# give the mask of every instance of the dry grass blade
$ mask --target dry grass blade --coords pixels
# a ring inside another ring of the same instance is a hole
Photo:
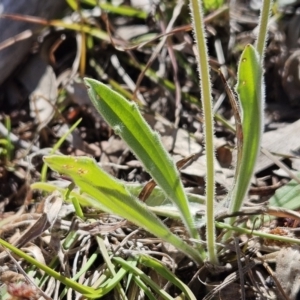
[[[37,17],[27,15],[13,14],[2,14],[0,17],[1,18],[9,18],[13,20],[20,21],[24,21],[37,24],[46,25],[50,25],[50,21],[48,21],[45,19]]]
[[[283,169],[289,176],[300,184],[300,180],[288,167],[275,156],[266,149],[264,148],[261,149],[261,150],[264,155],[265,155],[275,163],[278,167]]]
[[[10,258],[15,264],[20,272],[21,273],[23,274],[23,279],[20,281],[16,279],[21,277],[17,276],[13,276],[15,277],[10,276],[10,280],[6,282],[8,292],[11,294],[12,298],[11,300],[24,300],[28,299],[32,300],[39,299],[41,295],[47,300],[52,300],[52,298],[46,295],[26,273],[19,265],[15,258],[11,255],[9,251],[5,249],[6,252]],[[25,277],[27,282],[24,281]]]
[[[241,288],[241,296],[242,300],[244,300],[246,299],[245,288],[244,282],[245,282],[244,278],[244,274],[243,274],[241,258],[241,253],[239,245],[239,238],[235,237],[234,239],[235,249],[237,257],[238,270],[240,282]]]
[[[121,49],[119,49],[123,51],[130,50],[140,49],[142,48],[148,44],[152,43],[157,40],[161,39],[161,38],[173,35],[177,33],[184,32],[192,31],[192,25],[190,24],[188,25],[184,25],[176,27],[170,31],[164,32],[166,33],[159,34],[153,38],[152,38],[145,42],[140,43],[137,45],[129,46]],[[205,24],[209,24],[210,23],[214,20],[218,18],[222,17],[223,14],[228,13],[228,6],[224,6],[219,9],[213,12],[206,16],[205,16],[204,20]]]
[[[134,98],[136,98],[137,90],[138,92],[141,83],[144,77],[146,72],[150,67],[159,54],[166,42],[167,42],[168,36],[164,36],[160,42],[154,50],[153,53],[147,63],[145,67],[138,77],[136,84],[136,88],[133,94],[134,94]],[[181,6],[182,8],[183,2],[179,1],[173,11],[173,15],[166,29],[166,33],[171,31],[174,24],[181,11]]]
[[[221,70],[219,68],[219,74],[223,83],[233,111],[233,115],[235,120],[237,143],[238,156],[237,161],[237,166],[239,166],[242,158],[243,138],[243,132],[241,116],[240,108],[239,107],[238,102],[234,93],[230,87],[229,86]],[[234,176],[238,176],[239,170],[240,169],[236,168],[236,175]]]
[[[230,214],[227,210],[221,211],[216,215],[216,220],[221,220],[232,217],[243,216],[267,215],[283,218],[290,218],[295,220],[300,221],[300,213],[294,211],[289,209],[279,207],[265,206],[261,206],[257,207],[242,207],[239,211],[231,213]]]
[[[4,41],[0,43],[0,51],[6,48],[19,41],[27,39],[31,37],[32,35],[32,31],[30,30],[26,30],[16,35],[15,36]]]

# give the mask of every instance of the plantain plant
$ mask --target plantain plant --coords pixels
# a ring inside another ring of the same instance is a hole
[[[214,136],[214,125],[212,109],[211,83],[209,74],[208,55],[206,43],[201,2],[196,0],[191,0],[190,5],[196,44],[204,122],[204,126],[207,166],[206,175],[206,212],[205,216],[206,232],[206,248],[200,243],[196,243],[194,248],[179,238],[173,235],[167,227],[156,217],[154,213],[137,199],[124,184],[105,173],[96,163],[93,159],[84,157],[75,158],[60,156],[50,156],[44,158],[45,163],[56,171],[71,177],[74,182],[88,197],[90,205],[118,214],[144,228],[155,235],[172,244],[200,264],[207,258],[213,264],[218,264],[217,249],[215,242],[215,191],[214,166],[215,154],[213,142]],[[129,101],[106,85],[95,80],[86,78],[85,81],[91,101],[99,112],[110,126],[128,145],[160,188],[164,194],[177,208],[181,219],[185,225],[192,239],[200,241],[195,219],[175,165],[170,156],[164,148],[157,133],[153,132],[141,115],[136,104]],[[228,208],[231,213],[239,210],[242,205],[250,183],[260,145],[263,123],[262,112],[264,99],[263,86],[263,73],[262,62],[267,33],[267,25],[270,11],[271,1],[264,1],[259,27],[259,33],[256,46],[247,45],[242,53],[238,67],[238,82],[236,88],[240,110],[240,124],[236,124],[240,129],[238,156],[234,186],[224,201],[221,209]],[[230,218],[229,225],[233,224],[235,218]]]
[[[199,264],[208,259],[211,263],[218,264],[217,249],[215,241],[215,191],[214,166],[215,154],[213,142],[214,136],[214,125],[212,109],[211,83],[201,1],[191,0],[190,4],[196,45],[200,80],[201,98],[204,118],[205,150],[207,162],[206,179],[206,211],[205,215],[206,233],[206,243],[195,243],[194,247],[174,235],[170,231],[153,213],[153,209],[140,202],[138,198],[130,192],[126,185],[106,173],[99,167],[93,159],[85,157],[70,157],[51,155],[44,158],[44,162],[52,169],[70,177],[86,196],[82,204],[96,207],[108,212],[115,213],[133,222],[159,237],[175,246]],[[193,241],[201,241],[197,227],[197,219],[182,185],[179,173],[171,157],[163,147],[158,134],[152,130],[143,118],[136,104],[129,101],[106,85],[93,79],[86,78],[85,81],[91,101],[98,111],[115,132],[125,141],[164,194],[177,208],[179,217],[185,225]],[[259,33],[256,46],[247,45],[242,53],[238,67],[238,80],[236,88],[240,110],[240,124],[236,124],[241,133],[238,137],[240,144],[234,185],[219,209],[228,208],[231,213],[239,210],[242,205],[250,183],[260,145],[263,122],[262,114],[264,100],[263,75],[262,63],[267,33],[267,25],[272,1],[264,1],[259,24]],[[45,189],[50,188],[45,185],[34,185]],[[235,218],[231,218],[228,222],[232,225]]]

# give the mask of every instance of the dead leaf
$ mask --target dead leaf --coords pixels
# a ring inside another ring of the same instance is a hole
[[[300,147],[300,134],[299,136],[300,129],[300,120],[287,125],[282,128],[272,131],[267,132],[263,134],[262,143],[262,147],[273,152],[271,153],[291,154],[292,151]],[[256,174],[257,173],[273,165],[274,163],[264,155],[260,152],[257,162],[255,170]]]
[[[34,55],[27,63],[20,74],[19,74],[18,78],[29,93],[30,105],[30,114],[31,116],[39,126],[39,130],[46,126],[51,120],[54,115],[55,111],[54,107],[57,99],[57,94],[58,88],[55,74],[51,66],[46,63],[39,55]]]
[[[300,257],[299,246],[294,247],[282,248],[279,252],[276,258],[276,276],[284,291],[291,300],[295,300],[298,299],[300,291]]]
[[[21,247],[30,241],[36,238],[41,235],[44,231],[52,227],[57,218],[62,205],[62,199],[61,195],[58,191],[54,191],[51,195],[47,197],[44,203],[43,211],[44,211],[41,217],[30,227],[24,232],[19,240],[18,241],[16,246]]]

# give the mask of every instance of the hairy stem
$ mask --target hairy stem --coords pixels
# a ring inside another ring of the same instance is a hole
[[[197,52],[196,54],[198,63],[199,71],[201,94],[204,118],[204,127],[206,151],[206,197],[206,227],[207,231],[206,234],[207,240],[208,258],[211,263],[218,264],[218,259],[216,253],[215,235],[214,212],[215,181],[215,168],[214,164],[215,156],[215,151],[213,142],[214,136],[214,128],[212,108],[211,88],[210,73],[209,75],[208,53],[204,29],[202,5],[201,0],[190,0],[190,10],[191,8],[193,26]]]
[[[262,62],[264,57],[265,47],[267,39],[267,30],[270,13],[272,2],[272,0],[266,0],[262,1],[263,5],[260,16],[259,25],[259,30],[257,39],[255,45],[256,49],[258,52],[260,56],[260,61]]]

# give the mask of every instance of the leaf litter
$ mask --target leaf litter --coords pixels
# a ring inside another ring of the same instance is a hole
[[[123,180],[143,184],[151,179],[126,146],[105,123],[90,103],[79,75],[87,75],[109,83],[128,98],[141,102],[144,116],[151,127],[158,131],[167,150],[174,154],[174,160],[179,161],[193,154],[197,154],[197,158],[181,171],[183,184],[203,195],[205,153],[203,153],[201,111],[195,104],[198,99],[197,77],[190,33],[183,27],[190,23],[186,5],[176,7],[167,3],[154,5],[147,13],[148,17],[145,23],[133,17],[87,10],[90,24],[97,23],[105,32],[95,32],[85,46],[79,45],[78,35],[86,38],[83,33],[57,27],[39,33],[42,38],[31,52],[24,48],[25,54],[30,59],[19,66],[22,73],[12,73],[1,88],[0,97],[0,131],[1,149],[0,168],[1,237],[20,247],[40,261],[52,266],[72,279],[95,254],[97,264],[80,274],[80,282],[92,285],[105,273],[105,264],[97,249],[96,236],[101,236],[108,251],[117,254],[140,252],[165,254],[164,262],[173,266],[174,272],[190,286],[200,299],[209,299],[218,294],[224,299],[241,297],[240,276],[244,276],[244,294],[247,299],[280,299],[295,298],[300,288],[290,274],[300,275],[282,257],[299,256],[298,248],[264,245],[264,241],[248,236],[241,238],[240,244],[249,242],[255,250],[239,253],[242,266],[238,266],[232,256],[238,254],[233,244],[225,245],[224,262],[231,261],[231,269],[211,273],[209,266],[200,272],[199,277],[203,283],[200,289],[197,280],[197,267],[169,246],[119,217],[84,207],[84,215],[89,218],[89,222],[77,219],[70,203],[61,203],[61,194],[51,194],[47,196],[30,189],[30,184],[40,179],[42,155],[36,155],[31,162],[27,160],[28,155],[53,146],[78,118],[83,118],[72,138],[65,141],[59,149],[61,153],[75,155],[91,155],[112,174]],[[299,79],[296,64],[299,55],[294,44],[298,39],[291,29],[297,17],[295,4],[282,8],[283,19],[272,23],[265,62],[267,94],[266,120],[263,146],[285,163],[291,170],[299,171],[299,153],[300,141],[297,133],[299,104],[297,83]],[[232,86],[235,70],[230,68],[236,65],[242,45],[253,42],[258,13],[241,0],[236,6],[230,8],[230,14],[223,13],[208,22],[209,42],[212,67],[222,67],[228,81]],[[278,168],[273,161],[260,154],[248,205],[260,205],[268,200],[271,205],[279,207],[287,203],[286,209],[299,210],[299,185],[285,174],[275,172]],[[234,173],[236,138],[230,127],[217,120],[216,137],[218,176],[217,199],[223,199],[232,183]],[[36,288],[23,278],[2,277],[1,281],[5,283],[12,299],[33,299],[31,292]],[[217,72],[211,73],[214,86],[213,97],[219,100],[215,111],[233,124],[232,110],[224,94],[224,87]],[[297,226],[291,214],[283,211],[281,219],[270,220],[265,230],[297,235]],[[60,299],[60,292],[71,297],[71,292],[64,291],[58,281],[45,281],[41,287],[53,299]],[[258,251],[264,257],[279,250],[275,259],[277,268],[271,275],[269,269],[255,260]],[[18,272],[6,252],[1,251],[2,275],[9,271]],[[168,226],[179,235],[187,235],[181,222],[167,220]],[[267,283],[268,276],[278,279],[282,289]],[[18,295],[17,280],[24,290],[28,289],[28,294]],[[55,174],[49,171],[48,180],[62,180]],[[46,70],[41,74],[31,71],[44,65]],[[5,125],[5,116],[10,117],[11,131]],[[42,61],[33,67],[28,64],[31,60]],[[275,189],[285,185],[284,195]],[[35,277],[42,279],[44,275],[35,270]],[[25,270],[29,266],[23,261],[20,266]],[[152,39],[165,34],[164,40]],[[165,11],[175,18],[168,20]],[[32,80],[36,88],[28,88]],[[12,150],[7,146],[10,140],[13,146]],[[177,291],[171,288],[170,292],[175,296]],[[151,40],[148,44],[143,44],[144,39]],[[154,12],[160,16],[157,21],[154,16]],[[65,16],[73,16],[70,10]],[[287,287],[286,282],[295,282]],[[56,258],[56,268],[52,261]],[[232,27],[229,32],[229,20]],[[11,19],[12,24],[18,21]],[[245,216],[251,219],[246,211]]]

